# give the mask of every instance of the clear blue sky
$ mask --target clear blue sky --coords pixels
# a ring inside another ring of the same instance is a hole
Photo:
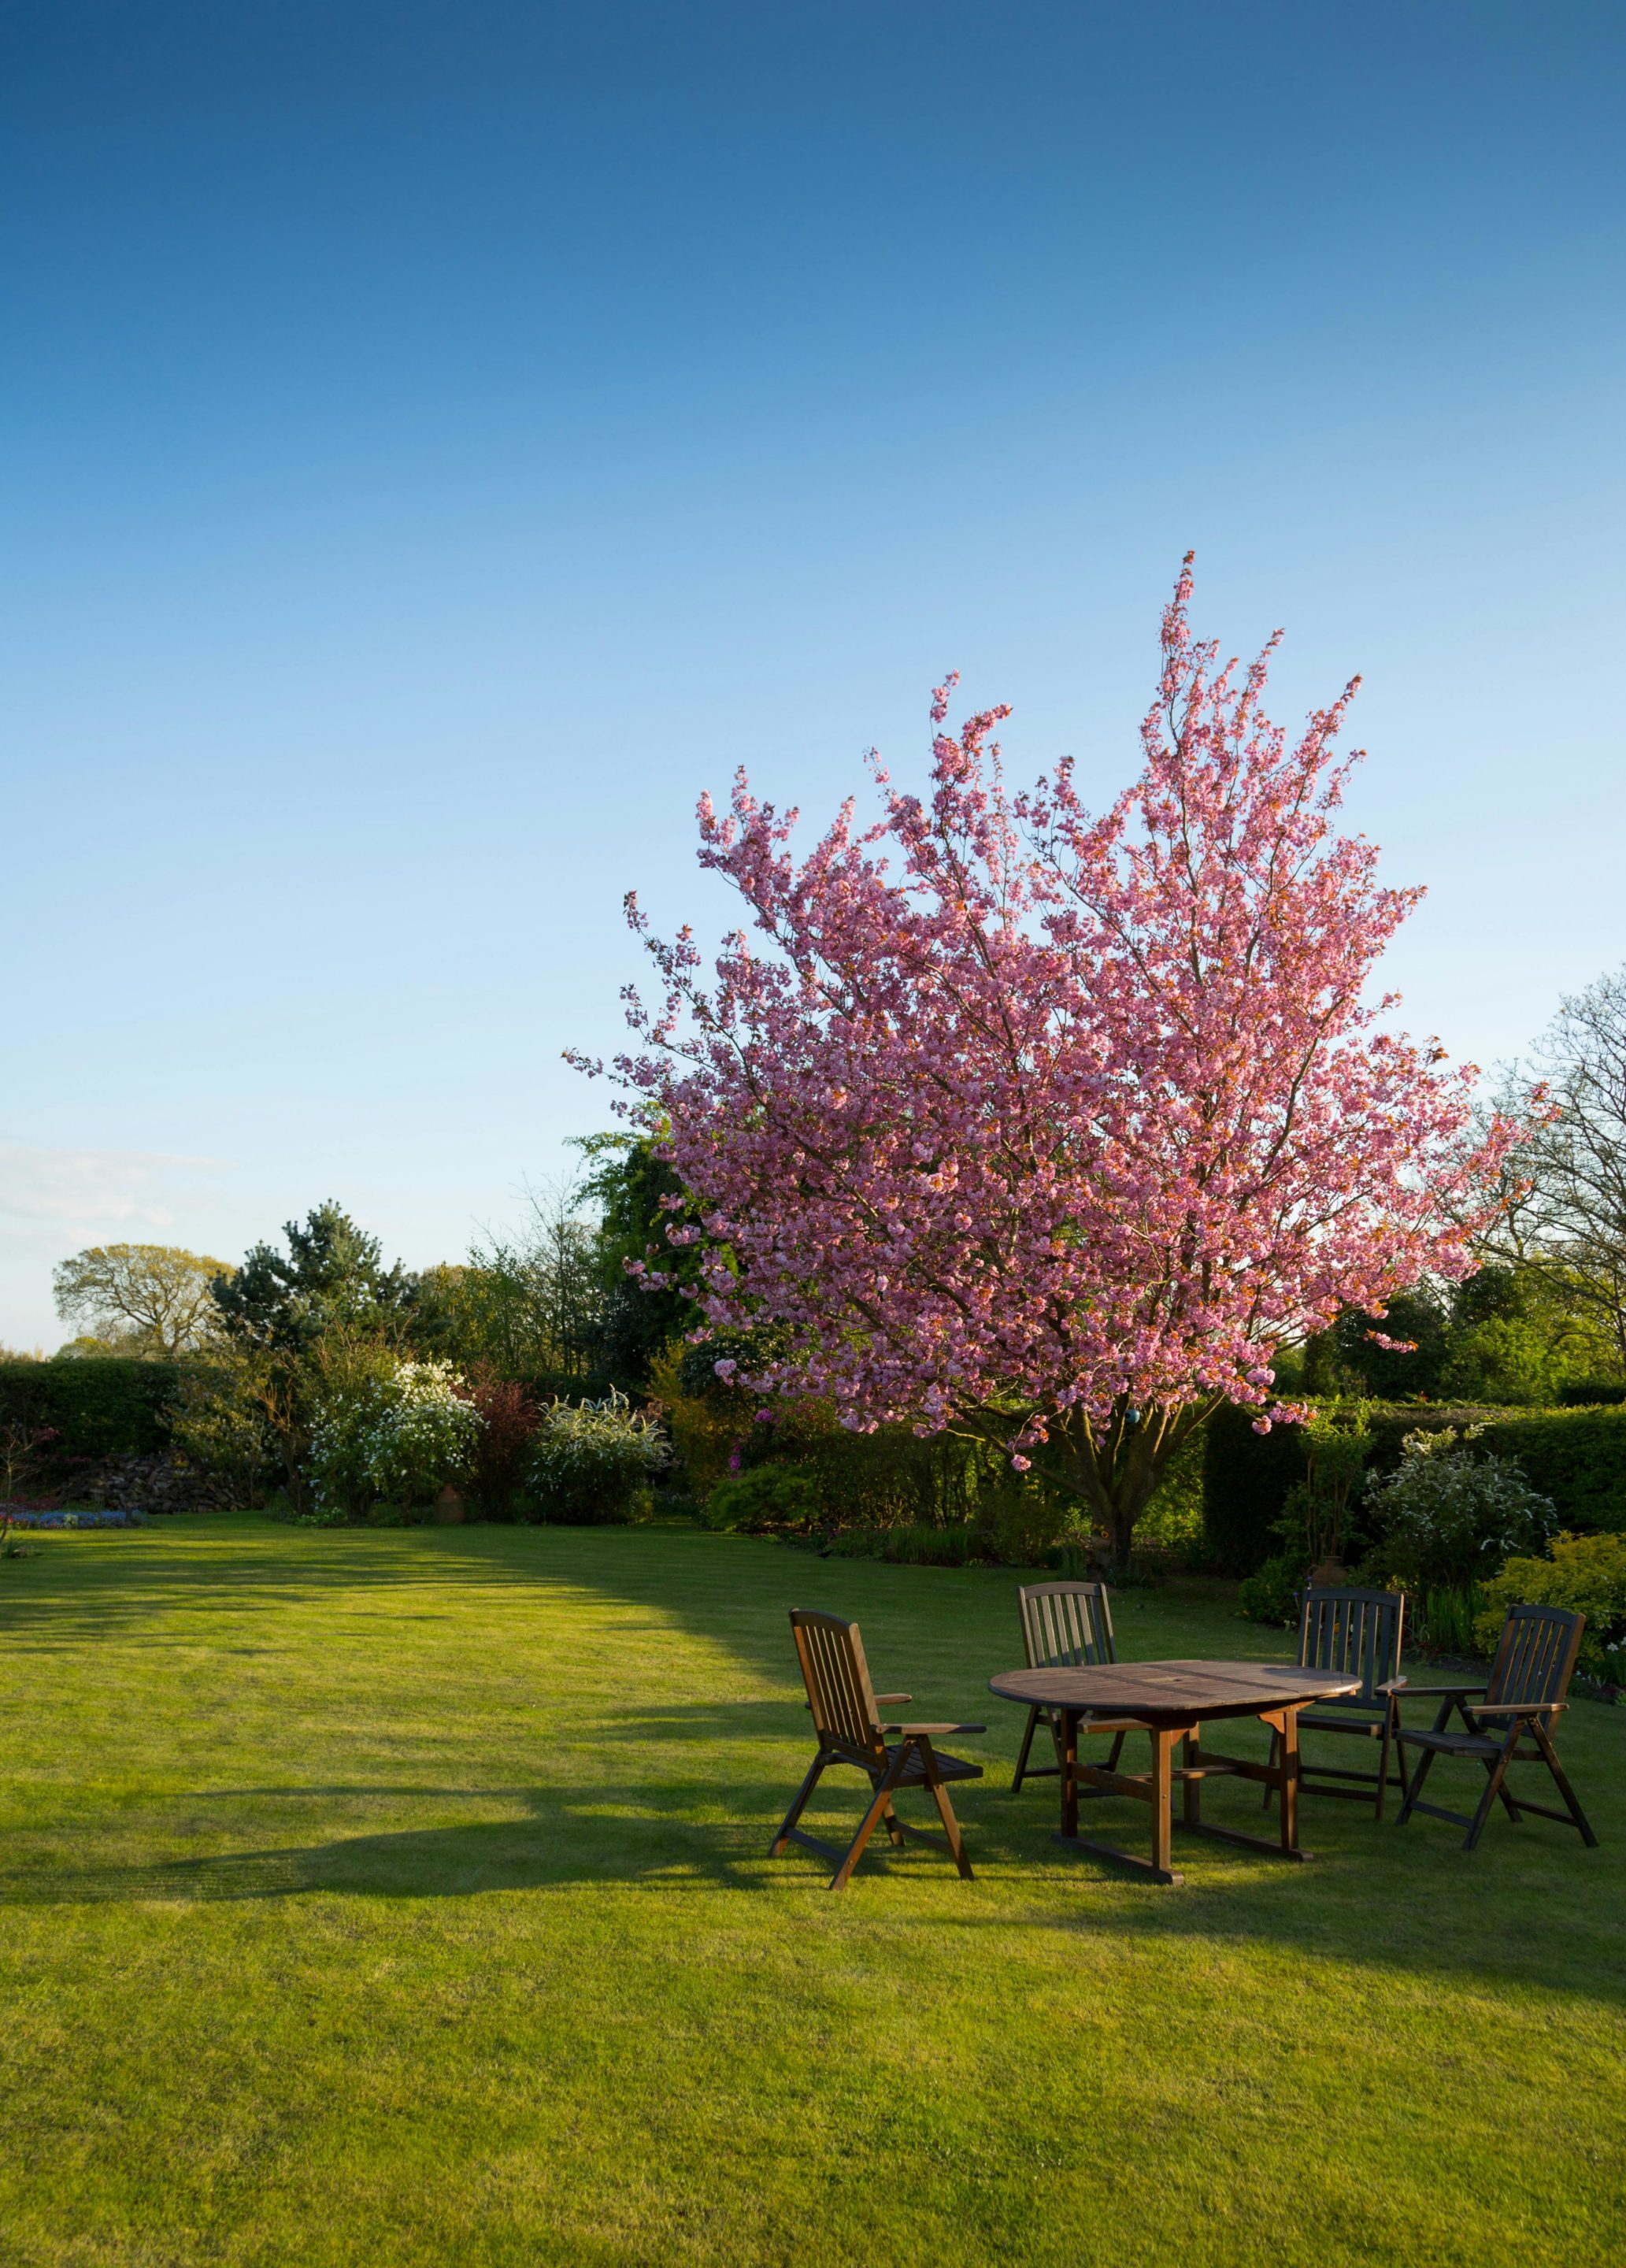
[[[636,969],[619,901],[636,884],[662,924],[725,912],[692,872],[692,804],[744,759],[767,788],[821,816],[878,741],[900,772],[920,766],[929,686],[955,666],[969,700],[1014,702],[1007,754],[1026,775],[1069,748],[1102,799],[1130,772],[1161,603],[1187,545],[1198,549],[1198,621],[1236,648],[1287,625],[1277,705],[1290,719],[1363,670],[1357,737],[1372,751],[1350,814],[1431,896],[1392,958],[1410,1024],[1489,1064],[1523,1047],[1564,991],[1626,957],[1620,706],[1626,18],[1617,6],[1122,4],[517,5],[12,0],[0,31],[7,956],[0,1123],[0,1338],[55,1346],[50,1263],[109,1235],[183,1241],[226,1256],[333,1194],[415,1264],[452,1256],[563,1165],[563,1138],[607,1122],[559,1049],[615,1043],[618,989]]]

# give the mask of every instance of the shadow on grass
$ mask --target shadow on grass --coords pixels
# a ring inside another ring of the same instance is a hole
[[[28,1580],[0,1593],[0,1631],[11,1643],[40,1647],[74,1644],[89,1634],[110,1638],[136,1633],[152,1642],[155,1625],[169,1616],[258,1614],[321,1604],[346,1593],[430,1587],[437,1592],[548,1580],[549,1572],[511,1540],[536,1530],[309,1530],[239,1520],[188,1530],[96,1531],[51,1543],[27,1572]],[[165,1633],[174,1643],[187,1642],[186,1630]]]
[[[277,1900],[314,1894],[437,1899],[594,1884],[655,1889],[823,1890],[819,1862],[798,1852],[770,1864],[767,1845],[813,1749],[784,1616],[791,1601],[859,1616],[878,1684],[912,1691],[923,1713],[985,1719],[989,1737],[949,1744],[988,1766],[989,1779],[955,1791],[978,1881],[962,1899],[947,1860],[916,1850],[892,1861],[872,1845],[849,1896],[892,1926],[976,1932],[1013,1927],[1048,1933],[1060,1961],[1077,1933],[1104,1928],[1187,1962],[1250,1941],[1454,1984],[1491,1979],[1617,2003],[1626,1999],[1626,1809],[1620,1801],[1626,1713],[1578,1705],[1560,1743],[1606,1846],[1588,1852],[1563,1827],[1495,1820],[1472,1858],[1453,1829],[1422,1818],[1402,1830],[1339,1802],[1306,1798],[1304,1840],[1323,1856],[1305,1868],[1177,1835],[1185,1888],[1162,1891],[1054,1847],[1055,1781],[1012,1795],[1005,1785],[1022,1719],[986,1694],[985,1676],[1015,1658],[1015,1571],[923,1570],[819,1559],[762,1543],[655,1531],[489,1528],[403,1531],[300,1531],[242,1521],[202,1535],[70,1543],[43,1581],[0,1599],[0,1623],[13,1642],[83,1644],[84,1634],[136,1630],[161,1616],[315,1604],[341,1592],[427,1587],[467,1615],[472,1592],[547,1592],[599,1609],[636,1609],[694,1636],[763,1682],[771,1698],[644,1702],[636,1636],[602,1627],[559,1642],[618,1670],[614,1703],[600,1692],[570,1727],[570,1746],[603,1746],[606,1767],[588,1784],[523,1789],[380,1787],[379,1795],[523,1801],[526,1819],[317,1839],[126,1867],[16,1867],[0,1877],[0,1904],[48,1905],[123,1900]],[[1284,1659],[1284,1635],[1240,1625],[1211,1602],[1155,1596],[1124,1602],[1119,1640],[1126,1655],[1215,1653]],[[1148,1824],[1144,1807],[1113,1800],[1089,1807],[1085,1831],[1144,1852]],[[862,1783],[840,1777],[815,1830],[842,1840],[862,1808]],[[1221,1786],[1210,1808],[1215,1821],[1255,1831],[1264,1824],[1256,1800]],[[208,1800],[354,1796],[372,1791],[339,1786],[216,1792]],[[913,1903],[918,1884],[942,1881],[927,1914]],[[1475,1793],[1469,1774],[1446,1801]]]
[[[974,1785],[954,1791],[977,1881],[963,1889],[941,1855],[873,1842],[840,1910],[865,1920],[926,1935],[1037,1931],[1065,1963],[1070,1943],[1096,1933],[1154,1948],[1177,1966],[1265,1941],[1284,1952],[1414,1976],[1448,1990],[1495,1982],[1617,2005],[1626,2004],[1626,1942],[1606,1855],[1573,1848],[1558,1828],[1531,1822],[1468,1858],[1450,1830],[1349,1829],[1321,1809],[1309,1809],[1306,1839],[1326,1853],[1305,1867],[1177,1833],[1175,1863],[1188,1870],[1185,1888],[1160,1890],[1091,1857],[1056,1850],[1048,1801]],[[793,1782],[742,1777],[732,1784],[677,1777],[557,1789],[339,1786],[216,1791],[216,1800],[376,1795],[523,1803],[527,1817],[307,1840],[107,1867],[47,1863],[0,1874],[0,1908],[281,1901],[315,1896],[431,1901],[588,1887],[669,1894],[706,1889],[773,1897],[823,1892],[828,1869],[799,1850],[770,1860],[768,1847]],[[866,1791],[856,1774],[830,1778],[808,1823],[839,1845],[856,1826]],[[1087,1807],[1083,1830],[1139,1852],[1148,1839],[1144,1807],[1111,1799]],[[1210,1807],[1225,1824],[1255,1826],[1258,1815],[1235,1803]],[[905,1819],[936,1826],[918,1793],[899,1805]]]

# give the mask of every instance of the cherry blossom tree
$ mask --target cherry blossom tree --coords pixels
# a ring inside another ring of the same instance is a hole
[[[1394,997],[1367,997],[1373,966],[1421,892],[1379,887],[1374,846],[1334,827],[1350,765],[1333,747],[1358,679],[1291,744],[1261,706],[1278,633],[1246,672],[1189,633],[1190,557],[1163,618],[1161,684],[1143,727],[1141,777],[1101,817],[1084,809],[1070,761],[1025,794],[1006,790],[991,710],[944,730],[953,677],[936,692],[930,795],[897,791],[872,757],[882,814],[860,830],[852,800],[799,861],[786,846],[798,815],[756,800],[740,772],[726,816],[702,798],[700,862],[739,891],[753,924],[725,940],[709,983],[689,929],[665,945],[627,903],[665,982],[658,1007],[626,994],[641,1051],[615,1059],[627,1110],[653,1116],[693,1206],[673,1198],[669,1244],[702,1247],[695,1338],[754,1326],[772,1356],[735,1368],[754,1390],[828,1396],[850,1427],[899,1422],[990,1438],[1083,1501],[1122,1558],[1167,1460],[1222,1401],[1253,1408],[1260,1429],[1304,1414],[1274,1397],[1276,1354],[1352,1304],[1381,1321],[1387,1300],[1427,1275],[1465,1276],[1519,1128],[1504,1116],[1474,1129],[1473,1069],[1387,1027]],[[655,1251],[633,1270],[662,1285],[670,1270]]]

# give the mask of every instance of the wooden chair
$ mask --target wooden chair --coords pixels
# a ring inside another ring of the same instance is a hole
[[[1062,1580],[1019,1587],[1018,1600],[1027,1668],[1081,1668],[1115,1663],[1116,1657],[1107,1585],[1094,1580]],[[1062,1769],[1062,1730],[1055,1712],[1034,1705],[1030,1709],[1013,1778],[1012,1793],[1019,1790],[1025,1778],[1061,1776]],[[1107,1717],[1081,1717],[1079,1732],[1111,1735],[1114,1741],[1105,1769],[1115,1771],[1126,1732],[1146,1728],[1133,1720]],[[1041,1718],[1049,1731],[1057,1756],[1055,1765],[1032,1766],[1028,1761],[1034,1734]]]
[[[909,1694],[874,1695],[857,1624],[825,1613],[792,1609],[790,1618],[819,1744],[817,1754],[771,1845],[770,1856],[778,1856],[791,1840],[838,1862],[828,1888],[842,1889],[876,1827],[884,1821],[894,1846],[901,1847],[906,1836],[953,1855],[961,1878],[973,1878],[945,1783],[982,1778],[982,1767],[936,1751],[937,1737],[985,1732],[981,1723],[881,1721],[879,1707],[907,1705]],[[874,1795],[854,1838],[844,1853],[800,1830],[797,1823],[825,1770],[836,1765],[854,1766],[868,1777]],[[898,1821],[892,1803],[894,1793],[910,1788],[930,1788],[945,1830],[943,1837]]]
[[[1351,1800],[1373,1801],[1375,1818],[1382,1818],[1394,1747],[1401,1727],[1399,1695],[1408,1682],[1399,1673],[1405,1601],[1402,1593],[1360,1588],[1311,1588],[1305,1593],[1299,1628],[1299,1666],[1362,1677],[1359,1693],[1319,1703],[1299,1717],[1299,1730],[1338,1733],[1382,1742],[1377,1772],[1308,1764],[1301,1752],[1298,1774],[1300,1788]],[[1279,1735],[1272,1733],[1269,1763],[1276,1765]],[[1404,1772],[1397,1768],[1393,1783],[1404,1793]],[[1269,1809],[1275,1792],[1267,1786],[1263,1802]]]
[[[1454,1684],[1412,1689],[1413,1693],[1443,1696],[1435,1726],[1431,1731],[1400,1731],[1401,1746],[1421,1751],[1398,1817],[1402,1826],[1418,1810],[1466,1827],[1465,1851],[1474,1850],[1497,1799],[1515,1822],[1526,1812],[1575,1826],[1587,1847],[1597,1847],[1597,1839],[1558,1761],[1549,1731],[1553,1719],[1564,1709],[1586,1618],[1564,1609],[1518,1604],[1509,1610],[1488,1681],[1483,1686]],[[1488,1783],[1472,1817],[1421,1801],[1421,1790],[1437,1756],[1470,1757],[1484,1766]],[[1511,1796],[1504,1782],[1511,1764],[1544,1763],[1567,1807],[1563,1812]],[[1453,1706],[1462,1719],[1462,1730],[1448,1729]]]

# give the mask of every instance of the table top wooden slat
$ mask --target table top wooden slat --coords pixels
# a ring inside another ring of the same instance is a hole
[[[1212,1660],[1107,1663],[1083,1668],[1031,1668],[1002,1673],[989,1680],[990,1692],[1019,1704],[1127,1716],[1151,1724],[1257,1713],[1359,1691],[1361,1678],[1290,1665]]]

